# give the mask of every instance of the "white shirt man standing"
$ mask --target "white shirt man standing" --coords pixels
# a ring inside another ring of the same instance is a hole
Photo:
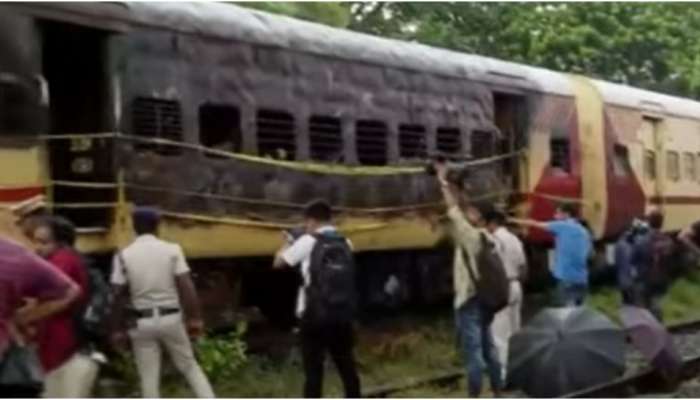
[[[506,271],[507,276],[510,282],[510,295],[509,304],[502,310],[495,315],[491,328],[504,376],[507,369],[508,347],[510,337],[521,328],[521,311],[523,299],[523,292],[521,281],[526,274],[527,262],[522,242],[504,226],[506,218],[501,212],[494,210],[487,213],[484,217],[488,229],[492,234]]]
[[[156,238],[160,219],[158,211],[143,207],[134,210],[133,221],[137,237],[130,245],[118,253],[114,259],[111,279],[117,298],[115,302],[115,328],[113,341],[122,342],[124,333],[117,324],[123,325],[122,313],[126,311],[136,319],[136,325],[129,330],[137,368],[141,379],[142,396],[146,398],[159,398],[161,358],[162,346],[168,352],[174,365],[184,376],[196,396],[200,398],[213,398],[214,394],[211,385],[196,361],[188,333],[197,336],[203,334],[203,324],[200,314],[198,298],[182,249],[179,245]],[[128,301],[124,296],[129,289],[131,310],[123,310],[122,305]]]
[[[300,267],[303,280],[297,302],[297,315],[300,320],[301,347],[305,380],[303,394],[305,398],[318,398],[322,396],[324,361],[326,353],[330,353],[342,380],[347,398],[359,398],[361,394],[360,380],[357,372],[353,349],[354,345],[353,319],[352,315],[333,315],[328,318],[321,318],[319,306],[321,293],[312,291],[313,285],[320,286],[322,281],[320,268],[340,267],[340,265],[319,265],[320,259],[314,256],[316,246],[323,246],[330,240],[342,242],[347,255],[352,256],[350,243],[340,235],[331,223],[332,208],[325,200],[317,200],[310,203],[304,211],[305,233],[295,240],[290,237],[285,245],[277,252],[274,262],[274,268],[291,267]],[[352,275],[344,275],[354,280],[354,264],[344,266],[353,270]],[[354,282],[348,286],[353,291],[349,294],[356,297]],[[341,292],[346,295],[345,291],[333,291],[336,296]]]

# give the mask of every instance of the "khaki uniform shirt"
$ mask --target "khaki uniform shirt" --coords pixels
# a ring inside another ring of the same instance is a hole
[[[175,280],[178,275],[184,274],[190,271],[182,249],[179,245],[161,240],[153,235],[140,235],[130,245],[121,251],[121,256],[114,256],[111,283],[119,285],[128,285],[132,304],[137,309],[149,309],[157,307],[180,307],[179,296]],[[122,258],[126,265],[122,265]]]

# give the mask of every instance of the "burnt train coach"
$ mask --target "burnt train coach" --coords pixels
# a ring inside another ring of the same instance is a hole
[[[667,212],[667,229],[676,230],[700,211],[694,200],[700,198],[700,108],[696,102],[553,71],[346,31],[222,3],[38,3],[0,5],[0,151],[4,165],[0,174],[0,202],[11,203],[45,192],[55,212],[71,217],[80,227],[79,247],[85,252],[107,256],[130,240],[129,203],[158,205],[166,216],[162,236],[182,244],[195,269],[211,318],[224,318],[233,304],[257,305],[270,315],[291,312],[295,288],[294,275],[265,268],[281,240],[280,230],[297,224],[300,207],[311,198],[326,197],[336,209],[338,223],[358,249],[366,303],[385,303],[387,296],[431,301],[450,290],[449,250],[441,245],[441,197],[433,179],[424,173],[423,165],[432,155],[442,155],[468,166],[461,178],[473,200],[502,204],[522,216],[549,218],[557,200],[577,201],[599,242],[616,237],[629,220],[654,203]],[[543,255],[552,238],[534,231],[527,234],[534,256]]]

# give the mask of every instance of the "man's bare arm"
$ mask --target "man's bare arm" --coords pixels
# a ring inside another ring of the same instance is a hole
[[[453,207],[459,206],[458,197],[454,185],[450,184],[447,178],[447,169],[445,165],[441,164],[436,164],[435,167],[436,172],[441,189],[442,194],[447,207],[449,209]]]
[[[199,299],[197,293],[191,274],[189,272],[177,275],[175,279],[188,327],[190,334],[195,337],[201,336],[204,332],[204,326]]]
[[[522,226],[529,227],[533,227],[545,230],[548,230],[548,226],[546,222],[536,221],[537,220],[527,219],[511,218],[510,217],[509,222]]]
[[[27,325],[41,320],[61,312],[65,310],[79,298],[81,293],[79,287],[71,281],[69,287],[64,295],[58,299],[38,302],[35,306],[26,308],[19,311],[15,317],[18,324],[23,325]]]
[[[278,269],[283,268],[288,266],[288,265],[282,256],[285,250],[289,249],[289,243],[287,243],[281,247],[276,253],[273,262],[273,268]]]

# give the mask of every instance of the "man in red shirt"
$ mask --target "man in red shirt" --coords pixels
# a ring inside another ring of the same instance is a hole
[[[11,240],[0,237],[0,364],[5,353],[13,343],[21,345],[23,340],[18,333],[21,328],[60,312],[79,297],[80,293],[79,288],[68,278],[25,247]],[[38,396],[39,393],[29,392],[26,388],[0,385],[0,392],[3,397],[25,397]],[[23,299],[33,298],[33,306],[29,308],[23,308]]]
[[[73,247],[75,240],[75,229],[72,223],[61,217],[50,217],[42,220],[34,228],[33,237],[38,253],[77,284],[81,290],[81,296],[64,311],[45,320],[39,327],[37,338],[40,359],[46,375],[44,396],[52,398],[61,397],[89,397],[98,369],[97,363],[87,355],[80,352],[81,348],[76,323],[76,316],[80,311],[88,297],[89,285],[87,270],[81,257]]]

